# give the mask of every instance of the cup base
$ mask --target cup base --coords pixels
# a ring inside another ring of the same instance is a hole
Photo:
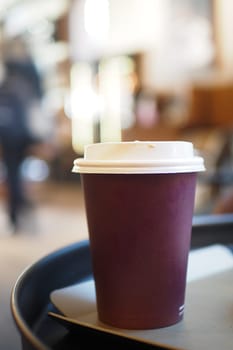
[[[104,325],[113,327],[121,329],[136,330],[149,330],[162,328],[169,327],[181,322],[183,319],[183,315],[180,315],[182,316],[178,316],[176,319],[164,320],[129,320],[108,320],[104,319],[99,316],[99,321]]]

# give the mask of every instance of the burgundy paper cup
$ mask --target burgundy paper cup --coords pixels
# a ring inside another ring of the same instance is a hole
[[[74,160],[73,172],[80,172],[83,187],[91,251],[91,255],[96,292],[98,317],[105,324],[125,329],[148,329],[164,327],[174,324],[182,320],[184,314],[186,279],[187,266],[190,243],[197,173],[204,170],[203,159],[194,155],[193,145],[188,142],[140,142],[105,143],[94,144],[86,147],[84,158]]]

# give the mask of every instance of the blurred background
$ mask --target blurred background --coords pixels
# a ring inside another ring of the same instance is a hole
[[[226,0],[29,0],[0,0],[0,82],[4,82],[10,63],[22,67],[30,61],[36,70],[40,85],[39,99],[32,94],[32,89],[15,79],[17,73],[13,73],[13,86],[22,101],[26,97],[28,127],[32,133],[35,141],[31,143],[24,153],[20,165],[20,175],[28,201],[27,210],[22,211],[20,229],[13,232],[8,222],[7,205],[10,196],[7,184],[8,173],[1,146],[0,153],[0,332],[0,343],[5,350],[19,348],[19,340],[10,315],[9,306],[10,291],[19,273],[29,264],[58,247],[87,237],[87,233],[82,194],[78,175],[71,172],[74,159],[83,155],[84,145],[92,142],[142,140],[181,140],[192,141],[197,150],[205,159],[207,171],[199,176],[198,180],[195,205],[195,215],[233,212],[233,56],[232,27],[233,2]],[[34,83],[33,77],[29,74],[28,81]]]

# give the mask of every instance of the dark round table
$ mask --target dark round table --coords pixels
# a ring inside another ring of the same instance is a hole
[[[70,245],[56,251],[46,256],[27,268],[18,278],[13,288],[11,298],[11,309],[14,320],[22,339],[22,350],[49,350],[53,349],[57,350],[88,349],[94,346],[110,350],[117,349],[161,349],[154,345],[137,344],[126,339],[119,339],[120,337],[109,336],[103,333],[91,331],[87,328],[83,327],[76,327],[74,332],[58,322],[48,315],[48,311],[58,312],[50,301],[50,294],[53,290],[66,287],[93,278],[91,265],[89,241],[85,240]],[[233,244],[233,214],[217,216],[213,215],[194,218],[192,230],[191,250],[209,244],[218,243],[228,245],[232,250]]]

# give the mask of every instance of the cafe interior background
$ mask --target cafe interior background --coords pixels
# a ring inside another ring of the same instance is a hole
[[[71,170],[74,159],[83,155],[84,145],[94,142],[143,140],[183,140],[192,141],[195,147],[205,159],[206,172],[199,175],[195,204],[195,215],[233,211],[233,206],[222,208],[222,199],[230,195],[233,184],[233,58],[232,25],[233,3],[228,0],[33,0],[0,0],[0,35],[1,47],[11,47],[11,55],[19,56],[23,41],[27,46],[43,80],[44,96],[39,110],[34,113],[33,124],[44,140],[43,144],[31,150],[22,167],[22,173],[26,187],[36,203],[39,228],[33,222],[30,232],[22,232],[14,238],[6,229],[3,203],[1,206],[1,230],[0,234],[1,264],[0,286],[3,286],[8,274],[7,290],[4,295],[6,299],[18,273],[28,264],[57,247],[86,237],[86,225],[79,179]],[[6,194],[4,166],[1,162],[0,173],[0,199],[4,202]],[[7,322],[12,323],[8,308],[8,301],[4,301]],[[5,324],[0,311],[0,330]],[[7,327],[13,333],[13,327]],[[6,265],[10,271],[6,273]]]

